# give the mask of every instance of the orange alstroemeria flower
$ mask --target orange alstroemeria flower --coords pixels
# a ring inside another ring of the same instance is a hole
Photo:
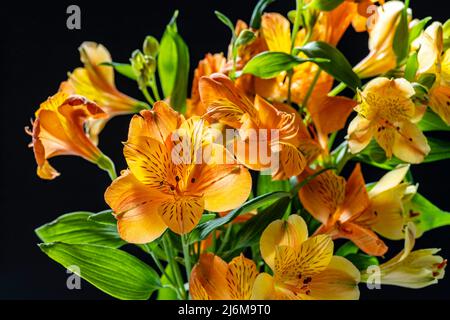
[[[124,148],[124,153],[129,169],[123,172],[121,176],[112,183],[105,193],[105,199],[113,210],[118,221],[118,229],[121,237],[130,243],[146,243],[155,240],[168,228],[179,234],[187,234],[198,224],[204,210],[215,212],[231,210],[242,204],[250,194],[252,181],[248,170],[232,161],[227,161],[233,158],[222,146],[209,141],[207,124],[197,116],[186,120],[161,100],[155,104],[152,111],[143,110],[139,115],[135,115],[130,123],[129,136]]]
[[[316,232],[316,234],[330,234],[334,239],[341,238],[345,238],[351,240],[362,250],[368,254],[378,256],[385,254],[388,248],[371,229],[371,225],[377,220],[377,214],[372,210],[371,205],[359,163],[355,168],[348,181],[331,171],[327,171],[316,177],[299,191],[300,200],[304,206],[313,217],[323,224]]]
[[[194,72],[194,77],[192,85],[191,97],[187,103],[186,117],[197,116],[203,116],[206,112],[206,108],[201,101],[198,87],[200,78],[204,76],[208,76],[214,73],[220,72],[224,67],[226,63],[226,59],[222,53],[213,55],[208,53],[203,60],[200,61],[198,65]]]
[[[104,157],[102,153],[89,138],[84,131],[84,126],[88,121],[104,118],[108,116],[93,102],[79,95],[70,95],[61,91],[44,101],[35,114],[36,118],[33,123],[32,131],[26,130],[32,137],[32,141],[29,147],[33,147],[36,161],[38,166],[37,171],[38,176],[43,179],[53,179],[60,175],[50,164],[47,160],[53,157],[63,155],[72,155],[79,156],[93,163],[98,163]]]
[[[348,130],[348,139],[350,152],[356,154],[365,148],[370,142],[374,138],[385,152],[387,157],[391,159],[392,155],[408,163],[421,163],[430,150],[428,143],[426,138],[417,126],[417,122],[421,119],[426,109],[425,107],[416,105],[411,98],[416,94],[413,85],[403,78],[391,79],[381,77],[373,80],[368,83],[363,91],[359,92],[360,102],[355,109],[359,114],[351,121]]]
[[[321,300],[359,300],[359,292],[358,285],[360,278],[360,273],[353,264],[343,257],[333,256],[333,242],[329,235],[319,235],[308,238],[308,229],[303,219],[297,215],[291,215],[287,221],[277,220],[273,222],[266,228],[261,237],[260,242],[261,255],[266,263],[273,271],[273,277],[265,272],[258,275],[253,286],[252,299],[263,300],[295,300],[299,299],[306,300],[314,299]]]
[[[343,3],[335,9],[329,12],[321,12],[318,17],[310,41],[324,41],[333,45],[337,45],[342,36],[350,24],[356,11],[353,4],[349,3]],[[267,44],[268,50],[272,51],[290,53],[291,47],[291,28],[289,20],[277,13],[266,13],[262,16],[261,27],[261,32]],[[304,63],[294,68],[291,87],[291,100],[298,104],[302,104],[307,92],[314,80],[315,74],[319,71],[319,67],[313,63]],[[275,78],[267,80],[256,78],[255,83],[256,93],[264,97],[274,101],[287,101],[289,83],[285,71]],[[312,101],[327,94],[331,89],[333,82],[333,77],[322,71],[311,95]],[[295,46],[301,46],[306,37],[305,30],[301,29],[295,41]]]
[[[88,127],[91,139],[97,141],[98,135],[108,120],[117,115],[135,113],[146,108],[145,104],[134,99],[122,93],[116,88],[114,80],[114,69],[110,66],[100,64],[112,62],[111,55],[103,45],[92,42],[83,42],[79,49],[81,60],[85,67],[75,69],[69,76],[66,90],[71,90],[76,94],[84,96],[98,104],[104,110],[108,117],[104,119],[90,123]]]
[[[197,300],[249,300],[252,294],[253,284],[258,273],[255,263],[241,255],[235,258],[228,264],[219,257],[211,253],[206,253],[201,255],[199,261],[193,268],[191,273],[189,289],[192,299]]]
[[[356,11],[357,13],[352,20],[352,24],[354,28],[357,32],[362,32],[367,30],[368,25],[369,21],[368,20],[372,15],[376,14],[376,7],[374,7],[376,3],[384,4],[385,0],[345,0],[345,1],[354,3],[356,7]]]
[[[239,134],[235,141],[234,152],[237,158],[249,168],[260,171],[273,169],[272,176],[276,179],[285,179],[300,174],[308,163],[317,157],[321,150],[319,145],[311,138],[297,112],[288,106],[280,104],[276,107],[257,95],[253,104],[242,91],[238,89],[230,79],[220,74],[215,74],[209,77],[203,77],[200,81],[200,94],[203,102],[207,107],[207,115],[217,121],[239,130]],[[274,153],[278,155],[278,163],[272,163]],[[262,159],[261,153],[271,159]],[[278,134],[273,137],[273,133]]]

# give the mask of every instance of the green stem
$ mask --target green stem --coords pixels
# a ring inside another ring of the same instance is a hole
[[[187,241],[187,236],[185,235],[181,235],[182,244],[184,259],[185,263],[185,267],[187,279],[188,283],[189,282],[191,270],[191,265],[189,249],[189,244]]]
[[[336,96],[344,90],[347,86],[345,83],[341,82],[341,83],[329,92],[328,96],[332,97],[335,96]]]
[[[292,53],[295,46],[295,41],[300,27],[300,23],[302,20],[302,25],[304,25],[303,20],[302,14],[303,8],[303,0],[296,0],[296,14],[294,24],[291,35],[291,43],[290,52]]]
[[[348,147],[347,148],[343,157],[340,162],[336,164],[336,174],[339,175],[349,160],[351,160],[354,156],[351,152],[350,154]]]
[[[167,273],[159,260],[156,256],[152,251],[149,251],[149,253],[152,258],[160,271],[166,278],[170,283],[172,286],[176,287],[176,284],[173,280]]]
[[[292,101],[291,96],[291,90],[292,82],[293,70],[289,70],[288,73],[288,98],[287,96],[288,100],[288,103],[290,106]]]
[[[175,261],[172,248],[172,244],[168,233],[167,233],[162,237],[164,250],[169,264],[172,270],[173,275],[175,276],[175,280],[179,289],[179,298],[183,300],[187,299],[186,291],[185,291],[183,279],[182,279],[180,270],[177,262]]]
[[[117,176],[114,163],[113,162],[110,158],[102,153],[98,159],[97,159],[96,163],[99,168],[107,172],[111,180],[115,180],[117,177]]]
[[[152,90],[153,94],[155,97],[157,101],[161,100],[161,97],[160,97],[158,89],[156,85],[156,80],[154,76],[150,83],[150,86]]]
[[[227,229],[224,237],[218,250],[217,249],[217,254],[223,253],[222,252],[225,247],[225,246],[228,242],[231,234],[232,224],[231,222],[230,222],[227,227]]]
[[[311,96],[319,78],[321,73],[321,69],[319,67],[319,69],[316,73],[310,86],[305,96],[302,104],[302,108],[305,110],[307,108],[307,104]]]
[[[148,91],[147,87],[145,85],[142,89],[141,87],[141,91],[148,102],[152,105],[156,102],[155,101],[151,96]]]

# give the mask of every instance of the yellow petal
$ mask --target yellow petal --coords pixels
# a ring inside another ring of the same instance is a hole
[[[133,175],[130,171],[125,171],[120,177],[115,180],[107,189],[105,193],[105,200],[113,210],[118,220],[118,230],[121,238],[131,243],[148,243],[160,237],[167,228],[167,226],[157,213],[157,209],[164,196],[157,191],[143,184],[137,179]]]
[[[343,257],[333,256],[329,264],[325,270],[319,274],[318,274],[313,277],[309,287],[310,289],[310,296],[315,299],[324,300],[358,300],[360,295],[358,287],[358,284],[360,280],[360,272],[353,264]]]
[[[404,236],[404,228],[405,220],[403,216],[403,207],[402,200],[407,188],[407,184],[401,184],[396,186],[392,187],[385,191],[378,193],[374,196],[371,197],[372,209],[376,214],[377,218],[374,224],[371,225],[372,229],[386,238],[393,240],[401,240]]]
[[[228,265],[228,269],[226,275],[226,281],[227,279],[229,293],[232,300],[249,300],[251,296],[254,283],[258,273],[255,263],[253,261],[246,258],[241,254],[240,256],[233,259]]]
[[[361,152],[370,143],[374,133],[373,127],[370,121],[366,119],[361,116],[357,115],[350,123],[348,129],[348,143],[350,152],[354,154]]]
[[[429,105],[433,111],[439,115],[444,122],[450,125],[450,87],[446,85],[446,86],[440,85],[442,86],[436,86],[432,88],[429,94],[430,98]],[[450,57],[450,54],[446,54],[449,55]]]
[[[290,23],[286,18],[281,15],[277,13],[264,13],[261,19],[261,28],[263,36],[265,40],[270,51],[275,51],[279,52],[290,53],[291,41]]]
[[[251,300],[276,300],[275,284],[274,280],[272,276],[266,273],[260,273],[256,278],[253,287],[251,298]]]
[[[426,138],[417,126],[408,121],[405,121],[399,125],[399,133],[395,135],[395,140],[392,149],[393,154],[399,159],[409,163],[421,163],[431,150],[429,146]]]
[[[291,144],[285,143],[279,143],[281,150],[279,154],[279,167],[277,171],[273,174],[274,180],[281,180],[288,179],[293,176],[296,176],[302,173],[307,163],[305,158],[300,149]]]
[[[110,54],[108,50],[102,45],[94,42],[83,42],[79,49],[81,61],[85,64],[86,68],[95,75],[95,84],[97,84],[101,87],[104,85],[114,86],[114,72],[112,67],[108,66],[100,66],[101,63],[111,63],[112,59]]]
[[[371,198],[385,191],[395,187],[401,183],[404,179],[410,167],[409,165],[401,165],[393,170],[387,173],[376,183],[374,187],[370,190],[369,195]]]
[[[273,270],[275,266],[274,262],[276,253],[276,246],[288,246],[294,248],[299,248],[301,244],[308,238],[308,230],[305,222],[299,215],[290,215],[287,221],[281,220],[277,220],[268,225],[262,234],[260,240],[260,247],[261,255],[268,266]]]
[[[333,242],[329,236],[325,235],[318,235],[312,237],[305,241],[301,244],[298,256],[299,270],[302,275],[307,276],[311,276],[319,273],[325,269],[328,266],[333,255]]]

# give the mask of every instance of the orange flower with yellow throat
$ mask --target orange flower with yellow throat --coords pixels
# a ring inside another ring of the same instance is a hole
[[[337,176],[333,171],[327,171],[316,177],[299,191],[299,196],[302,203],[306,210],[316,219],[323,224],[316,232],[316,234],[327,234],[331,236],[335,239],[340,238],[345,238],[351,240],[362,250],[368,254],[376,256],[380,256],[385,254],[388,248],[380,238],[372,231],[372,227],[377,220],[377,212],[372,210],[371,203],[366,188],[359,163],[347,181],[343,177]]]
[[[81,60],[84,65],[84,68],[77,68],[71,73],[69,73],[69,78],[65,86],[67,91],[84,96],[98,104],[107,115],[105,119],[91,121],[88,126],[88,133],[93,141],[98,141],[98,135],[108,120],[114,116],[119,115],[135,113],[147,108],[146,104],[132,98],[122,93],[116,88],[114,80],[114,71],[112,67],[104,64],[113,63],[109,52],[103,45],[92,42],[83,42],[79,49]]]
[[[203,103],[207,108],[206,116],[230,127],[238,130],[238,137],[233,141],[235,145],[233,149],[237,158],[248,167],[254,170],[262,171],[277,167],[272,173],[273,179],[285,179],[300,174],[308,163],[315,159],[321,151],[319,145],[310,136],[297,112],[289,106],[280,104],[276,107],[257,95],[253,103],[248,99],[244,92],[238,89],[228,77],[220,74],[215,74],[209,77],[203,77],[200,81],[200,94]],[[259,156],[264,153],[271,161],[266,161]],[[272,158],[273,153],[278,155],[278,161]]]
[[[146,243],[155,240],[168,228],[179,234],[187,234],[198,224],[204,210],[215,212],[231,210],[242,204],[250,194],[252,181],[248,170],[235,162],[228,160],[233,158],[222,145],[212,142],[205,121],[197,117],[186,119],[160,100],[155,104],[152,111],[145,110],[134,116],[130,124],[128,140],[125,144],[124,153],[129,169],[122,172],[121,176],[112,183],[105,193],[105,200],[113,210],[118,222],[118,229],[121,237],[130,243]]]
[[[75,155],[102,166],[107,159],[86,134],[84,127],[88,121],[103,119],[107,117],[106,113],[97,105],[84,97],[77,95],[70,95],[62,90],[41,104],[39,109],[35,113],[36,119],[34,120],[32,130],[26,128],[27,132],[32,136],[32,141],[30,145],[33,148],[36,161],[38,166],[37,171],[38,176],[43,179],[53,179],[60,174],[49,164],[48,159],[58,156],[65,155]]]

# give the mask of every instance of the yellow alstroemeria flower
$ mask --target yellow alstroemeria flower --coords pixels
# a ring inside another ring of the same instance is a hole
[[[206,107],[202,103],[200,98],[199,89],[199,82],[200,78],[204,76],[208,76],[212,74],[221,72],[224,67],[226,63],[226,59],[222,53],[213,55],[208,53],[203,60],[200,61],[197,67],[194,72],[194,77],[192,85],[191,97],[187,103],[186,117],[197,116],[203,116],[206,112]]]
[[[397,79],[389,79],[381,77],[369,82],[363,91],[359,93],[361,103],[354,109],[359,113],[349,125],[348,132],[348,136],[349,148],[352,153],[357,153],[364,149],[370,142],[373,137],[385,151],[388,158],[391,158],[393,154],[398,158],[409,163],[419,163],[423,161],[425,156],[429,153],[430,149],[426,138],[416,125],[425,111],[424,107],[415,105],[411,98],[415,95],[414,87],[406,80],[401,78]]]
[[[83,42],[79,49],[81,60],[85,67],[81,68],[77,68],[70,74],[66,85],[68,90],[86,97],[95,102],[105,111],[108,117],[99,121],[92,122],[88,126],[90,136],[93,141],[98,141],[98,135],[108,120],[117,115],[135,113],[146,108],[144,104],[122,93],[116,88],[114,80],[114,71],[111,66],[101,65],[103,63],[112,63],[111,55],[103,45],[92,42]]]
[[[440,256],[436,255],[441,249],[422,249],[413,251],[416,236],[414,223],[410,222],[405,229],[405,245],[404,249],[388,262],[384,263],[379,266],[380,274],[371,274],[366,272],[362,273],[362,277],[363,281],[368,281],[372,282],[371,278],[379,275],[381,284],[390,285],[416,289],[422,288],[436,283],[444,277],[447,261]],[[376,281],[375,277],[373,280]]]
[[[191,274],[189,288],[190,294],[193,300],[249,300],[251,296],[254,282],[258,272],[257,268],[254,262],[246,258],[242,255],[233,259],[228,264],[219,257],[211,253],[206,253],[201,255],[198,263],[193,268]]]
[[[325,300],[329,299],[338,300],[359,300],[359,292],[358,285],[361,275],[354,265],[343,257],[333,256],[333,242],[328,235],[320,235],[309,238],[306,223],[299,215],[291,215],[286,221],[280,220],[274,221],[266,228],[261,237],[260,242],[261,255],[266,263],[273,271],[273,277],[265,272],[258,275],[253,286],[252,299],[262,300],[311,299]]]
[[[370,51],[367,57],[362,60],[358,65],[354,67],[354,71],[362,78],[374,77],[387,72],[396,67],[397,62],[397,58],[393,48],[393,43],[396,29],[400,19],[401,13],[404,7],[404,3],[400,1],[389,1],[377,9],[377,17],[373,26],[369,28],[369,49]]]
[[[419,66],[417,76],[428,73],[436,75],[436,80],[429,93],[429,100],[428,104],[432,110],[438,114],[449,126],[450,124],[450,49],[447,49],[444,53],[444,41],[443,28],[442,24],[438,22],[433,22],[412,45],[418,49],[418,60]]]
[[[130,243],[148,243],[159,237],[168,227],[177,234],[187,234],[198,224],[204,210],[219,212],[234,209],[247,200],[251,190],[252,181],[248,170],[234,162],[226,162],[225,159],[232,159],[223,146],[213,143],[207,139],[207,124],[197,116],[186,120],[161,100],[155,104],[152,111],[143,110],[139,115],[135,115],[130,123],[129,136],[124,148],[124,153],[129,169],[123,172],[121,176],[112,183],[105,193],[105,200],[113,210],[118,221],[118,230],[121,237]],[[181,153],[189,156],[186,158],[178,157]]]
[[[60,175],[50,164],[47,160],[53,157],[63,155],[72,155],[79,156],[93,163],[99,163],[104,157],[101,152],[85,133],[84,126],[87,121],[94,119],[101,119],[108,116],[93,102],[79,95],[71,95],[60,91],[41,104],[39,109],[35,113],[36,118],[33,123],[32,131],[26,130],[32,137],[32,141],[29,147],[33,147],[35,158],[38,166],[37,171],[38,176],[43,179],[53,179]]]
[[[369,255],[380,256],[384,255],[388,248],[384,243],[372,230],[372,225],[378,216],[371,210],[371,205],[360,166],[358,163],[347,182],[343,177],[337,176],[333,171],[327,171],[316,177],[299,191],[299,196],[303,205],[313,217],[322,223],[322,226],[317,229],[316,234],[327,234],[332,235],[333,239],[344,238],[348,239],[355,243],[358,247]]]
[[[400,240],[404,238],[404,229],[408,222],[415,218],[415,213],[406,212],[406,203],[413,197],[417,190],[417,186],[411,184],[405,181],[405,177],[410,167],[409,165],[401,165],[385,174],[369,191],[369,197],[371,204],[371,209],[377,217],[371,226],[374,231],[386,238],[393,240]]]
[[[297,112],[288,106],[279,104],[275,107],[257,95],[253,103],[246,97],[245,93],[238,89],[230,79],[220,74],[215,74],[208,77],[203,77],[200,81],[200,96],[208,111],[206,115],[222,123],[239,130],[239,138],[235,141],[245,143],[243,148],[235,147],[234,152],[238,159],[248,167],[254,170],[262,171],[272,168],[274,164],[269,161],[263,163],[259,157],[261,148],[266,148],[265,153],[270,158],[273,152],[277,152],[279,156],[278,169],[271,173],[275,179],[285,179],[300,174],[308,162],[312,161],[321,151],[320,147],[310,136]],[[271,137],[271,130],[277,130],[278,134],[277,139]],[[260,139],[260,129],[268,135],[264,139]],[[251,138],[249,132],[256,132],[257,136]],[[251,143],[258,143],[257,148],[252,147]],[[251,154],[252,149],[256,154]]]

